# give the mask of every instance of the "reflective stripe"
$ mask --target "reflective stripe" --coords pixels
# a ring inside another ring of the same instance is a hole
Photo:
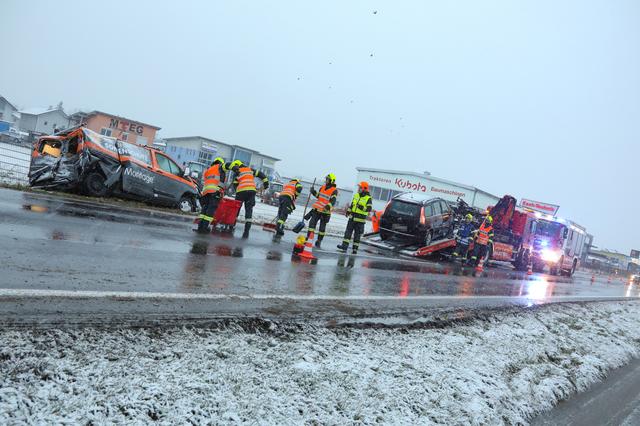
[[[320,189],[317,194],[318,198],[316,202],[312,206],[312,208],[320,211],[324,212],[325,207],[329,204],[332,196],[338,188],[334,186],[328,189],[327,189],[325,184]]]
[[[207,169],[204,174],[204,182],[202,194],[206,195],[210,193],[214,193],[220,191],[221,177],[220,164],[216,164]]]
[[[351,239],[343,239],[343,243],[344,242],[348,244],[352,243],[351,242]]]
[[[327,234],[323,231],[321,231],[317,233],[319,234],[317,235],[321,236],[325,236]]]
[[[237,178],[238,184],[236,192],[240,192],[248,190],[256,191],[256,188],[254,176],[254,172],[251,168],[247,167],[243,167],[239,169],[239,174]]]
[[[297,183],[293,183],[295,182],[293,180],[286,185],[285,186],[280,194],[289,196],[291,199],[295,201],[297,196]]]
[[[476,240],[479,244],[483,245],[487,245],[489,242],[490,238],[489,234],[492,230],[492,226],[487,226],[483,223],[479,230],[478,231],[477,239]]]
[[[200,214],[199,217],[199,219],[201,219],[205,220],[209,222],[213,221],[213,217],[208,216],[203,214]]]
[[[279,224],[283,224],[286,222],[283,220],[278,220],[277,223]]]

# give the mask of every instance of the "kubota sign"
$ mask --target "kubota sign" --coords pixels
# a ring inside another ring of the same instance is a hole
[[[525,199],[521,199],[521,207],[535,211],[548,214],[554,216],[555,216],[559,208],[558,205],[531,200]]]

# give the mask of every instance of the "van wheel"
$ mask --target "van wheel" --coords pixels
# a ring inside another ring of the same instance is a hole
[[[100,172],[94,171],[87,175],[83,181],[82,187],[84,192],[88,195],[96,197],[105,197],[108,193],[108,189],[105,184],[105,178]]]
[[[572,276],[575,272],[575,270],[577,266],[577,260],[574,259],[571,269],[567,270],[568,271],[563,271],[563,275],[567,277],[572,277]]]
[[[178,208],[183,212],[185,213],[189,213],[195,211],[195,205],[193,197],[191,197],[187,195],[183,195],[180,200],[178,204]]]

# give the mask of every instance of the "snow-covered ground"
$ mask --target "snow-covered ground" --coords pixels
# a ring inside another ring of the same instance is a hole
[[[585,304],[558,304],[534,309],[498,313],[457,326],[442,328],[333,329],[311,324],[231,323],[216,329],[191,328],[155,329],[130,329],[4,330],[0,332],[0,424],[81,423],[142,423],[154,420],[175,424],[195,423],[306,424],[430,424],[520,424],[574,392],[583,390],[613,369],[640,355],[640,302],[609,302]]]

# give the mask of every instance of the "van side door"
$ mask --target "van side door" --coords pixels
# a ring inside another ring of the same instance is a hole
[[[163,204],[172,205],[177,204],[180,200],[181,196],[191,188],[182,177],[183,173],[181,168],[171,159],[165,155],[154,151],[153,154],[155,158],[155,170],[157,178],[155,180],[154,189],[155,195],[159,203]]]

